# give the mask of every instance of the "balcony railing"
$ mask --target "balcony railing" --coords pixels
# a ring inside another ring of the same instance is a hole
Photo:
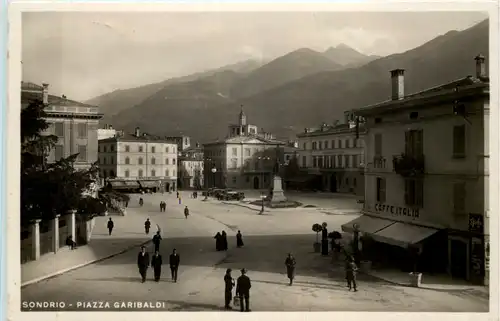
[[[414,155],[400,154],[402,155],[397,155],[393,157],[393,167],[395,172],[400,175],[404,177],[411,177],[423,175],[425,171],[425,159],[423,155],[416,156]]]

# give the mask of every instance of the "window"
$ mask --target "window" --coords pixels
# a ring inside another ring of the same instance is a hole
[[[357,168],[358,168],[360,164],[358,160],[358,155],[352,155],[352,167]]]
[[[153,170],[151,170],[151,177],[155,177],[156,176],[156,172],[153,168]]]
[[[338,143],[338,148],[342,148],[342,140],[339,140]]]
[[[332,140],[330,144],[331,144],[331,148],[334,149],[335,147],[335,140]]]
[[[348,168],[350,167],[349,160],[350,160],[349,157],[351,156],[347,155],[344,155],[344,167]]]
[[[174,168],[172,176],[173,175],[175,178],[176,174],[176,170]]]
[[[423,131],[421,130],[410,130],[405,132],[405,152],[407,155],[414,156],[419,156],[423,155]]]
[[[130,152],[130,146],[129,145],[125,145],[125,152]]]
[[[345,148],[350,148],[350,141],[351,140],[347,139],[345,141]]]
[[[176,159],[174,159],[176,158],[172,159],[172,164],[175,165],[176,165]]]
[[[105,157],[103,157],[103,165],[106,165],[107,163],[107,158]]]
[[[55,161],[57,161],[64,157],[64,146],[62,145],[56,145],[55,148]]]
[[[143,159],[144,158],[140,157],[138,159],[138,164],[141,165],[143,164]]]
[[[250,148],[245,148],[245,156],[249,157],[251,155],[251,151]]]
[[[84,162],[87,161],[87,146],[85,145],[78,145],[78,158],[77,156],[78,161]]]
[[[169,169],[166,169],[165,172],[165,176],[168,177],[170,176]]]
[[[77,132],[78,138],[87,138],[88,128],[88,124],[86,123],[78,123],[77,126]]]
[[[318,164],[317,156],[313,156],[312,159],[312,167],[315,168],[319,165]]]
[[[412,179],[406,179],[405,182],[405,204],[409,206],[422,207],[423,207],[423,182],[422,180]]]
[[[232,177],[232,183],[235,184],[237,183],[237,177]]]
[[[327,149],[329,148],[328,144],[329,142],[328,141],[324,141],[324,148]]]
[[[125,160],[125,164],[128,164],[126,165],[130,164],[130,160],[129,157],[126,157]]]
[[[456,213],[460,213],[460,214],[465,212],[466,189],[466,185],[465,182],[455,182],[453,185],[453,200],[454,212]]]
[[[466,130],[465,125],[459,125],[453,127],[453,157],[456,158],[461,158],[465,157],[466,151],[465,144],[466,146]]]
[[[143,151],[143,146],[139,146],[139,148],[138,149],[141,154]]]
[[[232,156],[237,156],[238,155],[237,150],[237,148],[232,148]]]
[[[155,165],[156,161],[154,157],[152,157],[151,160],[151,164],[154,165]]]
[[[107,151],[107,146],[105,146],[107,145],[103,146],[103,152],[106,153]]]
[[[111,145],[110,147],[110,151],[113,152],[114,152],[114,145]]]
[[[306,150],[307,148],[307,144],[305,141],[303,144],[303,150]]]
[[[55,123],[54,124],[54,132],[55,136],[59,137],[63,137],[64,135],[64,123],[62,122],[57,122]]]
[[[317,148],[317,142],[312,142],[312,150],[316,150]]]
[[[169,149],[168,145],[165,149],[165,152],[168,153],[169,153]]]
[[[307,156],[302,156],[302,167],[307,167]]]
[[[144,170],[140,169],[138,171],[138,177],[143,177],[143,171]]]
[[[236,169],[238,167],[237,164],[237,159],[231,159],[231,167],[232,169]]]
[[[386,199],[386,180],[382,178],[377,178],[376,181],[376,198],[377,202],[384,203],[385,203]]]
[[[173,147],[173,153],[176,153],[176,149],[177,148]]]
[[[342,168],[342,155],[337,155],[337,167]]]
[[[152,146],[151,148],[151,152],[154,153],[156,152],[156,150],[155,146]]]
[[[112,155],[110,158],[110,164],[112,164],[113,166],[114,162],[114,158]]]
[[[319,150],[322,150],[323,148],[323,143],[321,140],[319,143]]]
[[[374,135],[375,155],[376,156],[381,156],[382,154],[382,134],[378,133]]]
[[[125,172],[124,173],[126,178],[130,177],[130,173],[129,170],[125,170]]]
[[[169,165],[169,158],[166,158],[165,160],[165,164],[168,165]]]
[[[331,164],[332,168],[336,168],[336,158],[333,154],[331,157]]]
[[[317,157],[317,167],[322,168],[323,168],[323,157]]]

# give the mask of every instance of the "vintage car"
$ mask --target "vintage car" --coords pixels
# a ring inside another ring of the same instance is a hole
[[[222,194],[222,199],[226,201],[230,201],[235,200],[240,201],[244,199],[245,197],[244,193],[243,192],[231,191],[227,191]]]

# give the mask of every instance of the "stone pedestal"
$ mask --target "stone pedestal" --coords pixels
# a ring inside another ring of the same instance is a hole
[[[40,257],[40,224],[41,220],[39,219],[32,221],[31,230],[31,236],[32,240],[31,247],[31,252],[32,260],[38,260]]]
[[[58,253],[57,252],[59,248],[59,219],[60,215],[56,215],[52,221],[52,231],[53,235],[52,240],[52,248],[54,253]]]
[[[282,186],[282,181],[281,177],[277,176],[274,176],[273,181],[273,186],[272,195],[270,195],[269,201],[272,203],[283,202],[287,200],[284,194],[284,192]]]

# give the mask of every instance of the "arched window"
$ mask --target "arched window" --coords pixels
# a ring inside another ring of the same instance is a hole
[[[130,160],[129,157],[126,157],[125,160],[125,164],[130,164]]]
[[[154,165],[155,165],[155,159],[153,156],[151,159],[151,164]]]
[[[169,165],[169,158],[166,158],[165,160],[165,164],[168,165]]]
[[[140,169],[138,171],[138,177],[143,177],[143,171],[144,170]]]
[[[125,177],[128,177],[126,178],[130,177],[130,173],[129,170],[125,170]]]
[[[143,164],[143,160],[142,157],[139,157],[138,160],[138,164],[141,165]]]
[[[156,175],[156,173],[154,169],[152,170],[151,171],[151,177],[155,177]]]

